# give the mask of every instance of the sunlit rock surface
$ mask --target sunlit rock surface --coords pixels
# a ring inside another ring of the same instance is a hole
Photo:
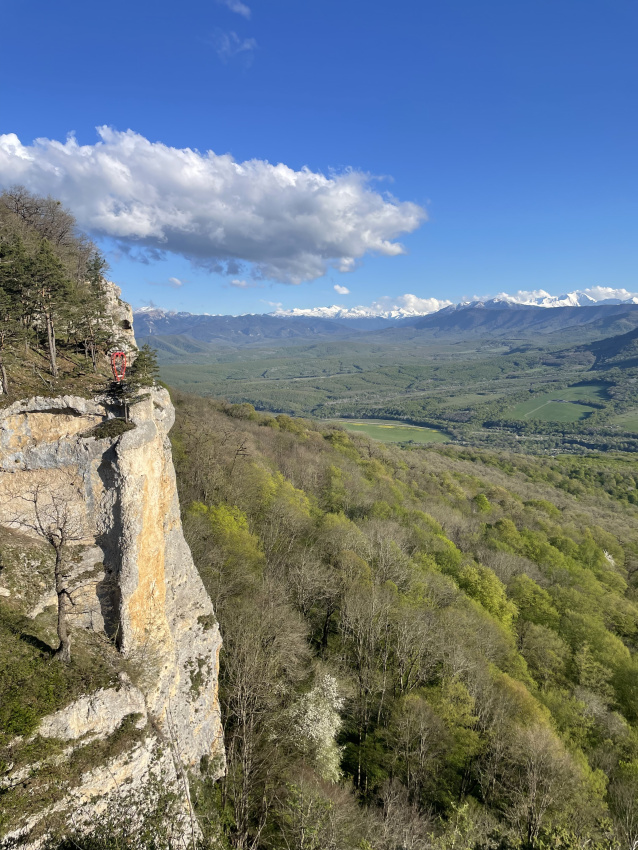
[[[203,755],[222,772],[224,755],[217,690],[218,658],[221,641],[213,610],[183,536],[168,432],[174,422],[174,410],[166,390],[154,387],[130,410],[134,428],[116,437],[96,438],[90,431],[121,413],[107,398],[39,397],[17,402],[0,412],[0,524],[17,536],[14,548],[19,550],[21,538],[30,543],[0,574],[0,593],[33,617],[56,602],[50,555],[38,529],[37,510],[45,519],[62,506],[72,540],[71,586],[75,604],[69,615],[71,634],[80,627],[107,635],[139,675],[135,686],[123,679],[119,688],[90,693],[41,721],[38,733],[84,747],[87,740],[113,735],[125,718],[132,717],[139,733],[129,749],[105,764],[96,764],[57,807],[66,806],[77,822],[90,821],[124,782],[130,793],[143,795],[158,783],[175,787],[182,796],[182,811],[188,811],[187,787],[182,774],[185,769],[197,769]],[[27,845],[29,832],[47,813],[34,811],[16,831]],[[184,819],[184,831],[192,830],[191,819]]]

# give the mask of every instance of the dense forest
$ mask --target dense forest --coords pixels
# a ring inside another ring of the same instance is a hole
[[[118,330],[111,319],[103,280],[106,264],[103,256],[89,238],[78,230],[73,215],[54,198],[37,196],[18,186],[0,193],[0,373],[3,401],[53,390],[70,381],[77,383],[76,390],[81,390],[83,382],[92,390],[96,379],[88,377],[87,372],[104,377],[104,355],[118,340]]]
[[[635,465],[628,456],[536,458],[448,446],[406,449],[385,446],[337,428],[173,392],[178,418],[172,437],[186,535],[218,616],[224,639],[220,687],[229,770],[219,783],[193,778],[193,798],[209,844],[223,847],[385,850],[590,848],[631,850],[638,839],[638,548]]]

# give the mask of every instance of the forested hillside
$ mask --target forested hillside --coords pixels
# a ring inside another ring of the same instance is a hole
[[[231,847],[377,850],[446,848],[633,848],[638,837],[638,541],[635,464],[625,455],[579,458],[533,458],[449,447],[393,449],[337,429],[289,417],[258,414],[249,404],[233,405],[173,393],[179,417],[172,435],[186,536],[219,618],[224,639],[220,683],[229,773],[220,783],[194,781],[195,808],[209,840]]]
[[[110,377],[110,366],[105,355],[112,346],[120,345],[122,334],[132,335],[130,321],[126,328],[118,326],[115,320],[117,305],[110,302],[103,275],[107,267],[105,259],[92,241],[78,229],[73,215],[54,198],[36,196],[17,185],[0,193],[0,385],[2,402],[10,402],[23,397],[71,391],[91,395],[104,388]]]

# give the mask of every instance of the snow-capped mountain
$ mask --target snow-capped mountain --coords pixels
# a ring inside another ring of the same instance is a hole
[[[511,296],[506,293],[500,293],[493,301],[501,300],[513,303],[552,308],[557,307],[572,306],[617,305],[623,303],[638,303],[636,296],[624,289],[613,289],[609,287],[598,287],[588,290],[577,290],[557,296],[552,295],[543,290],[528,292],[519,292]]]
[[[441,311],[454,311],[466,309],[515,309],[521,307],[555,308],[560,307],[588,307],[609,305],[638,304],[638,294],[624,289],[613,289],[609,287],[596,287],[585,290],[577,290],[556,296],[543,290],[520,291],[512,295],[501,293],[491,298],[472,297],[455,304],[449,300],[433,298],[423,298],[410,294],[403,295],[396,298],[384,297],[367,306],[346,307],[342,305],[323,306],[308,308],[279,309],[266,315],[279,319],[288,318],[310,318],[337,321],[385,320],[391,323],[402,320],[425,316]],[[174,325],[176,320],[187,319],[195,315],[187,312],[169,311],[153,306],[146,306],[135,311],[139,323],[151,333],[161,333],[169,324]],[[215,314],[204,313],[198,315],[213,318],[230,318]],[[246,316],[258,314],[242,314]]]
[[[312,308],[295,308],[288,310],[280,309],[270,314],[279,317],[312,317],[336,320],[347,319],[379,318],[392,319],[397,319],[427,315],[452,305],[452,302],[435,299],[426,299],[430,303],[426,306],[418,307],[403,307],[385,308],[377,303],[367,306],[358,306],[351,308],[336,305]]]
[[[280,317],[313,317],[337,320],[369,318],[382,318],[394,320],[428,315],[444,309],[483,308],[503,309],[512,306],[532,306],[548,308],[563,307],[583,307],[601,305],[638,304],[638,294],[622,289],[613,289],[609,287],[595,287],[587,290],[578,290],[556,296],[543,290],[527,291],[520,291],[512,295],[501,293],[492,298],[473,297],[454,304],[450,301],[433,298],[421,298],[415,295],[407,294],[395,299],[385,298],[366,306],[346,307],[337,305],[308,308],[280,309],[271,314]]]

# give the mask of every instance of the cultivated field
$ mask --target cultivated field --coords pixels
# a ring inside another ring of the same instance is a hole
[[[445,442],[449,440],[448,436],[439,430],[400,423],[388,420],[359,420],[339,419],[329,421],[336,422],[342,425],[348,430],[358,433],[362,433],[373,439],[388,443],[410,442],[419,443]]]
[[[617,425],[624,430],[634,433],[638,433],[638,408],[624,413],[620,414],[612,419],[612,424]]]
[[[584,419],[597,408],[585,404],[588,400],[602,401],[607,397],[605,384],[600,383],[571,387],[536,396],[527,401],[518,404],[509,410],[506,415],[513,419],[520,419],[539,420],[549,422],[574,422]]]

